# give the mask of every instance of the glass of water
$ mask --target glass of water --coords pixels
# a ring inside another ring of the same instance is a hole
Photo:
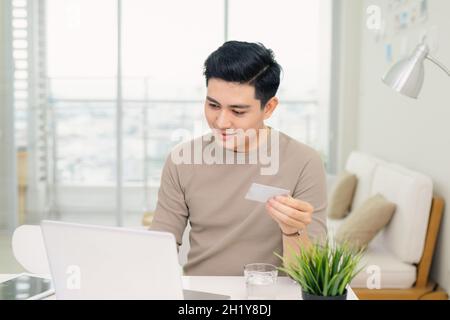
[[[244,275],[246,283],[247,299],[252,300],[272,300],[276,299],[277,280],[278,272],[277,267],[273,265],[264,263],[255,263],[251,264],[244,265]]]

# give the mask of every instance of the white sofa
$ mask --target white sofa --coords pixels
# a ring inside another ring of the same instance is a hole
[[[417,278],[417,266],[423,255],[433,194],[432,180],[425,175],[408,169],[393,163],[389,163],[366,154],[358,152],[353,152],[348,159],[344,170],[356,174],[358,181],[351,209],[357,208],[368,198],[378,193],[382,194],[387,200],[396,204],[396,210],[390,222],[371,242],[361,262],[363,269],[351,284],[353,288],[404,289],[413,287]],[[328,220],[329,235],[333,235],[346,218],[342,220]],[[332,190],[335,178],[329,177],[329,190]]]

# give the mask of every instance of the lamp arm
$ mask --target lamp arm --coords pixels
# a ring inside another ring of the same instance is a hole
[[[446,72],[449,77],[450,75],[450,70],[446,67],[440,62],[437,59],[430,55],[426,55],[428,56],[426,58],[432,62],[445,72]]]

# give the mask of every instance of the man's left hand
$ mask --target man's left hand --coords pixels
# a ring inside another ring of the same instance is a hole
[[[308,225],[312,222],[312,216],[314,209],[310,203],[293,198],[289,196],[278,196],[270,199],[266,204],[266,209],[268,213],[279,225],[283,233],[292,234],[298,231],[305,230]]]

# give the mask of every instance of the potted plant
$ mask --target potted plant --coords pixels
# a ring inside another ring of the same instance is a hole
[[[300,285],[302,289],[302,295],[304,300],[347,300],[347,286],[362,269],[358,267],[364,249],[356,249],[347,243],[338,244],[328,240],[323,243],[316,242],[298,252],[293,251],[289,262],[279,255],[275,253],[283,262],[283,266],[278,269],[284,272]]]

